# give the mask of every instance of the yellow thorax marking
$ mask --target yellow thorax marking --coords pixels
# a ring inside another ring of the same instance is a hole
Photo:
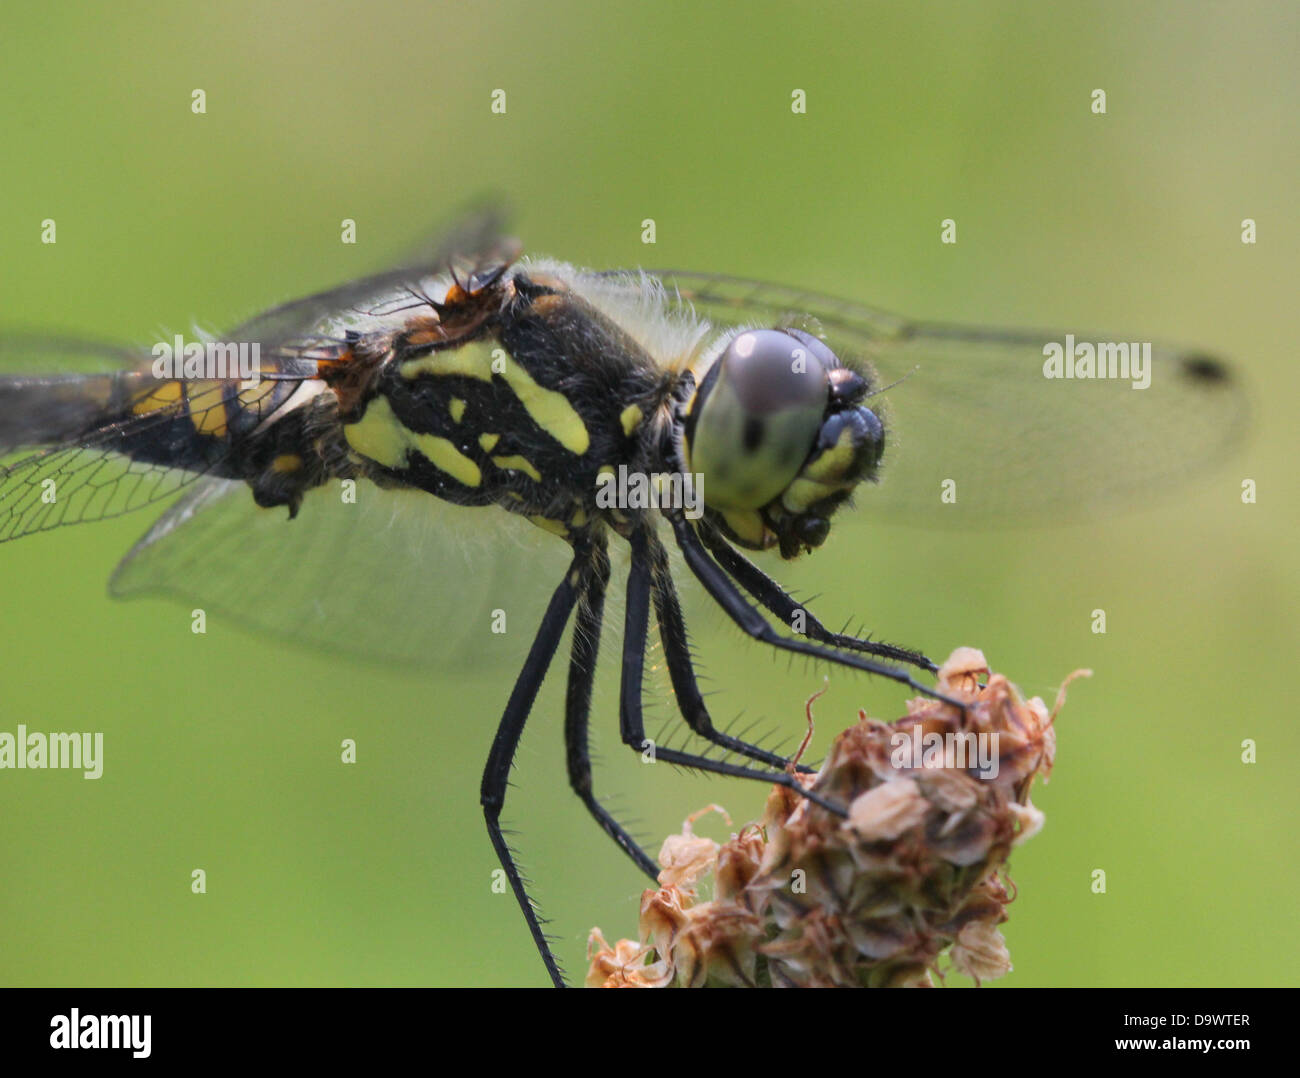
[[[489,350],[485,345],[462,345],[454,350],[432,352],[402,364],[401,373],[405,378],[412,379],[426,374],[436,376],[457,375],[490,382],[496,374],[500,376],[536,423],[566,449],[578,455],[585,453],[590,445],[589,434],[581,417],[563,393],[540,386],[526,370],[498,345]]]
[[[448,439],[426,434],[415,434],[398,419],[386,398],[377,396],[368,405],[365,413],[358,422],[344,426],[345,439],[356,452],[386,467],[396,470],[406,467],[411,450],[418,451],[436,467],[467,487],[481,484],[481,471],[474,461],[460,452]]]
[[[491,458],[498,467],[505,469],[511,469],[523,472],[529,476],[535,481],[540,482],[542,477],[539,471],[527,458],[517,455],[499,455]]]
[[[449,440],[441,437],[425,434],[413,435],[414,447],[427,459],[438,468],[466,486],[475,487],[481,483],[481,471],[478,465],[470,458],[461,453],[457,447]]]
[[[377,397],[369,403],[363,416],[356,423],[348,424],[343,427],[346,440],[355,451],[385,467],[397,470],[405,467],[410,447],[411,432],[398,420],[385,397]]]
[[[625,435],[630,437],[633,432],[641,422],[644,415],[640,405],[634,404],[624,409],[620,416],[620,422]]]

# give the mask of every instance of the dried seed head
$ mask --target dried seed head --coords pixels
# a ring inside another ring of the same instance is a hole
[[[642,896],[639,944],[623,939],[611,948],[596,929],[591,935],[589,986],[929,986],[945,953],[953,968],[982,982],[1011,970],[1010,955],[999,929],[1012,896],[1002,874],[1010,849],[1040,831],[1044,816],[1028,800],[1033,778],[1049,774],[1055,754],[1054,717],[1064,701],[1064,685],[1051,712],[1037,697],[1026,702],[1004,676],[991,674],[980,651],[962,647],[939,670],[939,691],[966,703],[965,711],[929,698],[909,701],[906,716],[890,724],[865,717],[836,738],[819,773],[799,779],[848,809],[844,819],[779,786],[772,788],[761,823],[748,825],[721,846],[692,832],[693,817],[663,845],[661,887]],[[695,884],[711,871],[715,897],[698,903]]]

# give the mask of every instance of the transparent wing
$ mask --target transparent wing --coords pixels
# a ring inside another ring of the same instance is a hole
[[[105,520],[166,499],[205,474],[221,472],[234,449],[229,443],[214,443],[201,454],[171,461],[163,459],[167,445],[180,443],[206,413],[223,408],[221,386],[194,387],[185,403],[163,401],[133,410],[123,403],[145,398],[159,383],[146,372],[147,355],[97,342],[12,336],[0,338],[0,542],[69,524]],[[245,404],[268,415],[291,391],[285,382],[268,381],[244,394]],[[135,452],[150,441],[156,453],[152,460],[122,452],[128,445]]]
[[[140,352],[104,343],[76,339],[12,333],[0,337],[0,458],[23,448],[67,441],[93,429],[104,413],[120,380],[128,376],[126,372],[141,365],[144,358]]]
[[[425,278],[444,275],[453,267],[462,267],[468,274],[497,260],[511,258],[512,242],[505,238],[506,209],[491,199],[464,212],[448,226],[433,233],[436,238],[418,245],[410,258],[393,268],[279,305],[261,313],[231,330],[225,338],[232,341],[260,342],[263,354],[298,355],[311,352],[318,342],[332,342],[334,338],[320,327],[346,324],[350,313],[371,314],[375,303],[383,300],[389,314],[402,308],[392,302],[393,295],[409,292],[413,306],[421,302],[418,290]]]
[[[199,474],[135,461],[103,450],[71,448],[27,457],[8,468],[0,465],[0,542],[66,525],[109,519],[166,499],[197,479]]]
[[[1134,379],[1060,379],[1044,377],[1045,345],[1067,343],[1066,331],[1004,330],[918,322],[812,291],[725,276],[653,270],[677,299],[717,325],[800,325],[820,332],[841,357],[874,366],[880,391],[870,406],[882,408],[887,429],[886,465],[880,485],[858,496],[858,511],[842,519],[901,519],[928,525],[1020,526],[1096,513],[1156,495],[1226,459],[1248,428],[1247,396],[1238,374],[1227,364],[1193,351],[1152,344],[1147,388],[1134,388]],[[1139,338],[1072,331],[1075,342],[1141,342]]]
[[[146,356],[142,351],[109,343],[73,337],[14,330],[0,335],[0,374],[16,374],[46,378],[55,383],[70,376],[79,376],[97,373],[110,373],[137,366]]]
[[[208,478],[201,481],[163,515],[125,557],[111,578],[110,591],[115,597],[164,596],[181,599],[231,622],[327,654],[414,667],[440,667],[522,660],[547,597],[563,577],[571,556],[566,543],[499,509],[462,509],[421,492],[380,489],[367,482],[357,482],[354,501],[345,500],[341,483],[309,492],[296,518],[258,507],[244,484]]]

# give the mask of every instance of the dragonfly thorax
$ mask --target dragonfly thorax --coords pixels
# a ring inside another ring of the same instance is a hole
[[[384,343],[381,358],[360,393],[340,394],[344,435],[360,468],[382,482],[415,488],[464,506],[498,506],[568,538],[586,530],[600,516],[597,498],[609,474],[634,466],[649,443],[672,381],[632,339],[557,280],[520,273],[493,278],[475,293],[454,287],[434,314],[420,313]],[[616,525],[631,519],[642,506],[624,494],[608,521]],[[473,327],[462,340],[447,328],[459,324]],[[338,372],[331,372],[336,393],[347,384]]]

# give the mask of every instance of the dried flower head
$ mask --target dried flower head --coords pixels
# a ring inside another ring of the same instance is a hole
[[[865,717],[836,738],[820,771],[799,780],[846,806],[847,816],[839,817],[782,786],[772,788],[761,822],[745,826],[722,846],[693,833],[697,813],[663,843],[659,887],[642,895],[639,941],[622,940],[611,947],[597,929],[589,937],[589,987],[931,986],[945,954],[952,968],[983,982],[1011,970],[1010,954],[999,929],[1013,894],[1003,871],[1011,848],[1040,831],[1044,818],[1029,800],[1033,778],[1050,773],[1055,753],[1054,720],[1075,672],[1065,681],[1051,713],[1039,698],[1026,701],[1004,676],[991,673],[980,651],[961,647],[938,670],[939,690],[966,705],[964,710],[934,699],[911,699],[905,716],[890,724]],[[697,883],[713,876],[713,898],[699,902]]]

